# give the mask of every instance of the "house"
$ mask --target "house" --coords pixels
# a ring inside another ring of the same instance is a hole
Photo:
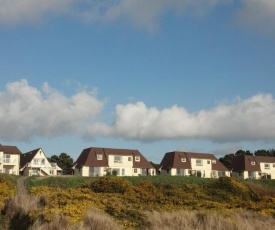
[[[160,163],[160,170],[161,174],[175,175],[188,176],[193,176],[207,178],[217,178],[223,176],[230,176],[230,172],[213,154],[201,153],[183,152],[179,151],[167,152]]]
[[[237,178],[244,179],[249,179],[247,178],[256,179],[262,179],[260,178],[269,179],[275,179],[275,157],[260,156],[246,155],[242,155],[240,156],[235,156],[232,160],[232,162],[230,168],[232,171],[232,176]]]
[[[39,149],[36,149],[21,155],[20,162],[20,174],[26,176],[32,176],[36,175],[43,176],[52,176],[61,174],[62,169],[55,163],[50,163],[45,154],[41,148],[37,148]]]
[[[124,176],[155,175],[155,169],[145,158],[138,150],[121,149],[105,148],[91,147],[83,150],[75,163],[73,167],[75,175],[86,176],[100,176],[111,175]]]
[[[0,173],[5,173],[10,174],[19,175],[19,166],[21,151],[15,146],[10,146],[0,145]]]

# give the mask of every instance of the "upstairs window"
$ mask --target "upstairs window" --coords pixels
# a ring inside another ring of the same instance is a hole
[[[114,163],[122,163],[122,157],[120,156],[114,156]]]
[[[264,168],[266,169],[270,169],[270,165],[268,164],[264,164]]]
[[[255,165],[255,161],[251,161],[251,165]]]
[[[132,161],[132,157],[128,157],[128,161]]]
[[[35,158],[33,162],[34,165],[39,165],[39,159]]]
[[[140,156],[135,156],[135,161],[139,162],[140,160]]]
[[[207,160],[207,164],[210,164],[210,160]]]
[[[212,160],[212,164],[216,164],[216,160]]]
[[[181,160],[181,162],[186,162],[186,158],[182,157]]]
[[[201,160],[196,160],[196,166],[203,166],[203,161]]]
[[[97,160],[102,160],[103,159],[103,155],[101,154],[97,154]]]

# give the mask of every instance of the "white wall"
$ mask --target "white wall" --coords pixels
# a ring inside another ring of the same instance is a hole
[[[8,175],[9,174],[19,175],[19,171],[20,155],[18,154],[4,154],[4,152],[0,152],[0,172],[3,173],[7,171],[8,171]],[[9,158],[5,157],[8,155],[9,155]]]

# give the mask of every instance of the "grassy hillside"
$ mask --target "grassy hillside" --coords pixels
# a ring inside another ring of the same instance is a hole
[[[32,225],[34,230],[36,225],[41,227],[36,229],[53,229],[54,225],[58,229],[158,229],[166,225],[166,229],[179,229],[179,226],[185,226],[185,229],[233,229],[237,230],[256,229],[274,229],[275,219],[275,181],[240,181],[233,178],[205,179],[193,177],[173,177],[169,176],[147,177],[116,177],[88,178],[68,176],[64,177],[51,177],[47,178],[35,177],[28,178],[27,182],[31,195],[25,198],[27,205],[21,200],[11,199],[9,202],[10,206],[5,208],[10,221],[17,211],[23,209],[11,207],[24,206],[23,222]]]

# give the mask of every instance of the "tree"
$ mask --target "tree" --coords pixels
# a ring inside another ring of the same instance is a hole
[[[232,160],[235,156],[248,155],[252,155],[254,154],[249,151],[250,150],[243,151],[245,150],[238,150],[235,154],[231,153],[232,154],[228,154],[223,157],[219,158],[219,160],[225,167],[229,168],[231,164]]]
[[[71,175],[72,173],[73,160],[69,155],[65,153],[61,153],[59,156],[55,155],[53,155],[50,159],[51,162],[54,162],[58,164],[58,165],[62,170],[62,174],[67,175]]]
[[[228,154],[223,157],[219,158],[219,160],[225,167],[229,168],[231,164],[232,159],[234,158],[235,154]]]

